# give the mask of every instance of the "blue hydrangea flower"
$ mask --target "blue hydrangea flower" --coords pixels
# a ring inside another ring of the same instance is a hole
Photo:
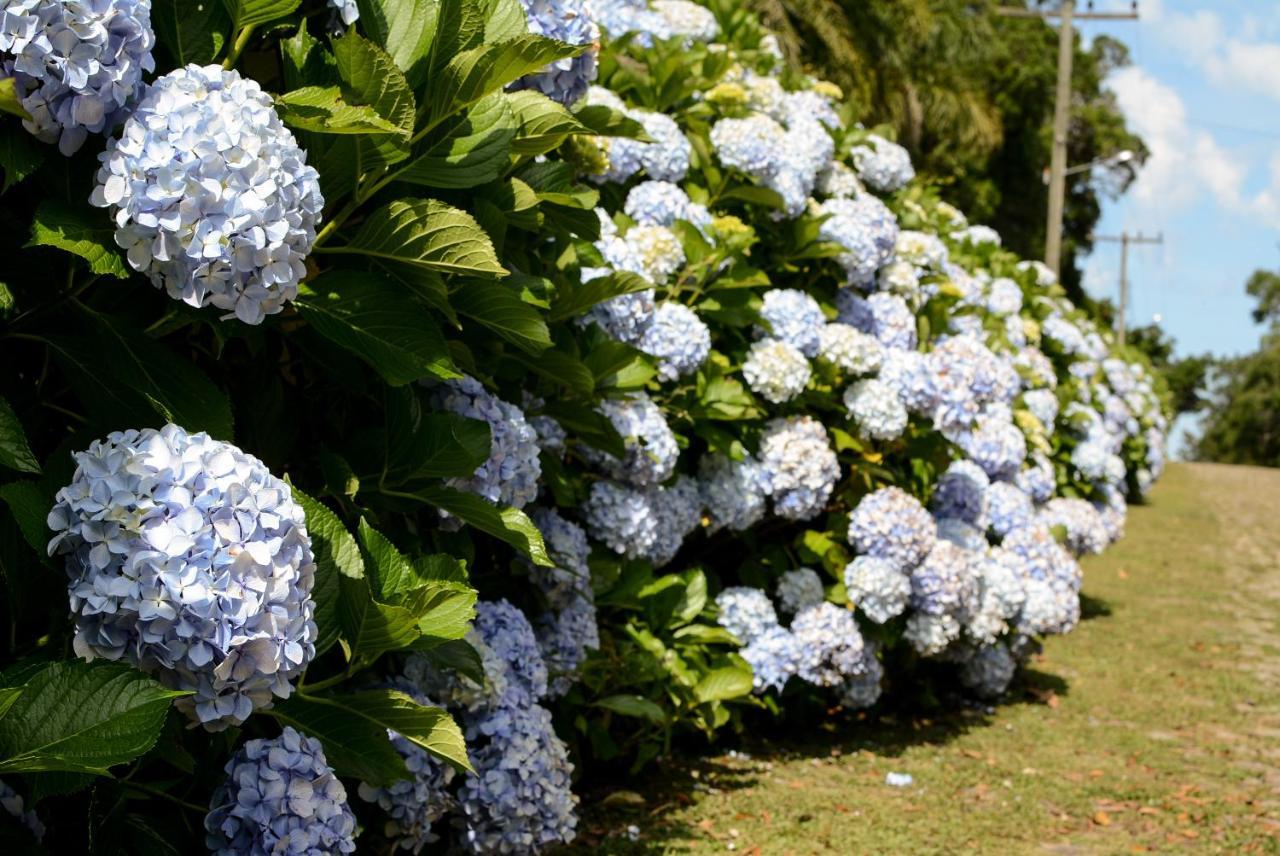
[[[328,0],[328,4],[339,16],[343,24],[348,27],[354,24],[359,18],[359,9],[357,4],[357,0]]]
[[[590,651],[600,648],[595,604],[589,596],[575,596],[566,603],[539,616],[534,625],[538,643],[549,676],[547,698],[558,698],[566,694],[577,679],[578,671]]]
[[[953,462],[938,480],[930,505],[937,517],[958,519],[975,526],[982,526],[986,512],[986,494],[990,481],[986,473],[973,462],[964,460]]]
[[[932,415],[936,407],[937,397],[933,374],[930,370],[926,355],[917,351],[899,348],[885,348],[879,378],[892,387],[899,398],[912,413]]]
[[[355,853],[356,820],[347,802],[347,792],[329,765],[319,741],[286,726],[279,738],[248,740],[225,766],[226,780],[215,790],[205,822],[207,847],[218,856],[252,856],[275,853]]]
[[[578,525],[563,518],[557,510],[548,508],[535,508],[528,513],[541,533],[549,555],[556,565],[550,568],[528,564],[530,575],[534,583],[552,605],[559,608],[579,597],[588,595],[592,592],[589,562],[590,548],[585,531]]]
[[[1060,497],[1051,500],[1042,507],[1037,515],[1038,521],[1049,528],[1062,527],[1066,533],[1065,546],[1078,556],[1102,553],[1110,543],[1107,529],[1098,510],[1088,500]]]
[[[1048,317],[1041,324],[1041,330],[1043,338],[1055,344],[1061,352],[1067,355],[1083,354],[1087,348],[1084,336],[1079,327],[1060,315],[1055,314]]]
[[[827,96],[813,89],[786,93],[782,104],[783,120],[789,127],[803,121],[817,121],[829,129],[838,130],[844,126],[832,102]]]
[[[675,557],[687,536],[700,526],[703,509],[698,482],[690,477],[682,475],[669,487],[659,486],[649,488],[651,506],[655,509],[657,520],[655,544],[644,554],[656,568],[666,565]]]
[[[1052,463],[1043,453],[1035,452],[1028,463],[1018,474],[1016,478],[1017,485],[1030,496],[1037,503],[1043,503],[1052,498],[1057,489],[1055,472]]]
[[[848,541],[861,554],[882,558],[891,562],[899,569],[906,571],[923,561],[933,548],[936,540],[936,524],[922,504],[914,497],[897,487],[889,485],[863,497],[849,517]]]
[[[875,282],[877,270],[889,262],[892,258],[899,231],[897,220],[889,209],[876,197],[868,193],[861,193],[848,198],[832,198],[819,206],[817,214],[826,218],[820,226],[820,238],[838,244],[847,250],[836,259],[846,272],[848,285],[864,288]]]
[[[992,228],[984,225],[970,225],[963,229],[953,232],[950,237],[958,243],[967,243],[977,246],[985,244],[989,244],[999,247],[1001,243],[1001,238],[998,232]]]
[[[762,332],[791,345],[807,357],[815,357],[819,351],[822,331],[826,325],[826,318],[814,297],[796,289],[772,289],[764,293],[760,314],[765,326]]]
[[[172,687],[195,692],[174,704],[212,731],[244,722],[252,712],[292,693],[291,682],[312,660],[317,630],[313,617],[314,561],[302,508],[293,502],[290,486],[273,476],[261,461],[224,442],[168,424],[164,429],[117,432],[74,456],[78,464],[71,484],[59,491],[47,524],[55,533],[48,552],[65,556],[71,609],[76,623],[73,650],[84,659],[125,660]]]
[[[1035,514],[1031,497],[1019,485],[1009,482],[999,481],[992,484],[987,493],[987,520],[989,527],[997,537],[1002,537],[1012,530],[1031,523]]]
[[[903,637],[923,656],[936,656],[944,651],[961,636],[963,628],[957,619],[949,613],[934,614],[921,612],[916,612],[908,617]]]
[[[589,10],[592,17],[612,37],[616,38],[629,33],[635,33],[635,42],[642,47],[650,47],[655,40],[666,40],[673,36],[669,23],[660,13],[650,9],[648,0],[591,0]]]
[[[972,425],[985,405],[995,400],[1001,391],[1000,374],[1001,364],[990,350],[973,336],[951,336],[939,342],[927,357],[937,399],[934,420],[940,427],[957,428]]]
[[[612,138],[610,152],[611,159],[614,150],[625,143],[641,145],[639,156],[640,165],[650,179],[672,182],[683,180],[689,168],[692,149],[687,138],[673,119],[664,114],[635,109],[630,116],[640,123],[653,142],[642,143],[622,138]]]
[[[816,605],[824,601],[826,596],[825,589],[821,577],[811,568],[798,568],[786,572],[779,578],[776,590],[777,599],[785,612],[795,614],[808,607]]]
[[[764,180],[777,172],[778,149],[783,145],[785,130],[781,124],[765,115],[756,114],[742,119],[722,119],[714,125],[711,131],[711,142],[717,156],[724,166],[736,169],[758,180]]]
[[[627,233],[624,239],[640,262],[641,268],[640,273],[655,284],[664,285],[685,265],[686,259],[683,247],[675,233],[663,226],[634,226]]]
[[[743,376],[751,390],[771,403],[778,404],[789,401],[803,392],[811,377],[811,366],[801,351],[787,342],[767,337],[753,343],[742,366]]]
[[[1033,414],[1045,427],[1047,431],[1053,432],[1059,408],[1059,401],[1054,391],[1049,389],[1034,389],[1023,393],[1023,402],[1027,410]]]
[[[977,571],[978,592],[976,608],[966,617],[965,630],[971,640],[981,645],[990,645],[1009,632],[1011,621],[1017,618],[1025,603],[1026,595],[1017,557],[1008,551],[998,548],[975,551],[969,555]]]
[[[936,517],[938,538],[952,543],[967,550],[986,550],[988,543],[985,532],[967,521],[952,517]]]
[[[535,89],[566,106],[571,106],[581,99],[597,75],[597,54],[599,50],[600,31],[587,12],[587,0],[520,0],[526,16],[529,32],[572,45],[590,45],[589,49],[575,57],[555,61],[540,71],[522,78],[513,85],[514,89]]]
[[[678,221],[686,221],[704,231],[711,223],[712,217],[705,205],[692,202],[687,194],[677,185],[667,181],[650,180],[639,183],[629,191],[624,206],[624,213],[639,225],[671,227]]]
[[[910,578],[893,561],[868,555],[857,557],[845,567],[844,576],[849,601],[873,622],[881,624],[902,613],[906,608],[911,592]]]
[[[275,111],[271,98],[252,80],[218,66],[189,65],[158,78],[146,90],[118,138],[107,142],[90,202],[110,209],[116,226],[115,242],[126,251],[129,264],[174,298],[196,307],[213,306],[248,324],[258,324],[296,297],[324,204],[317,171],[306,163],[306,155]]]
[[[876,372],[881,366],[884,348],[875,337],[848,325],[839,322],[826,324],[820,332],[817,358],[832,365],[848,375],[861,375]]]
[[[801,655],[796,637],[788,630],[778,625],[773,625],[762,632],[749,644],[739,650],[739,655],[752,667],[754,691],[761,693],[771,689],[781,691],[789,679],[798,672]]]
[[[913,350],[917,344],[916,318],[901,296],[878,291],[865,298],[850,290],[842,290],[837,296],[838,321],[875,336],[887,348]]]
[[[989,413],[979,417],[972,429],[960,433],[956,438],[957,442],[973,461],[979,465],[992,479],[1004,479],[1016,477],[1026,459],[1027,451],[1025,438],[1022,433],[1005,414]]]
[[[902,260],[894,260],[880,268],[876,276],[875,283],[880,290],[899,295],[911,305],[918,305],[926,296],[926,288],[922,287],[920,277],[920,270],[910,263]],[[952,317],[951,324],[957,326],[963,326],[968,322],[976,322],[977,328],[981,330],[981,320],[973,316],[956,315]]]
[[[963,292],[974,292],[974,296],[980,299],[981,295],[980,284],[960,268],[950,264],[947,247],[937,235],[929,232],[905,229],[898,232],[893,252],[896,259],[905,261],[922,270],[946,273]]]
[[[658,305],[653,318],[653,323],[641,338],[638,344],[639,349],[659,359],[657,372],[660,380],[673,381],[696,371],[707,360],[711,347],[710,330],[692,309],[679,303],[669,301]]]
[[[767,423],[761,439],[758,458],[769,483],[776,515],[793,520],[808,520],[820,513],[830,497],[840,473],[837,457],[830,445],[826,430],[821,423],[806,415],[774,420]]]
[[[744,531],[759,521],[765,513],[770,489],[768,475],[760,463],[749,455],[741,461],[734,461],[721,454],[709,454],[699,461],[700,489],[703,503],[709,519],[708,532],[714,532],[726,527],[734,531]]]
[[[869,134],[863,144],[854,147],[851,152],[853,164],[864,184],[876,191],[886,193],[895,191],[909,183],[915,176],[910,157],[905,148],[878,135]]]
[[[0,6],[0,51],[7,55],[0,78],[12,77],[23,108],[31,117],[23,120],[24,127],[44,143],[57,142],[61,153],[69,156],[80,149],[89,133],[108,134],[127,118],[143,85],[142,75],[155,69],[152,51],[155,41],[150,19],[150,0],[5,0]]]
[[[1016,673],[1017,664],[1007,646],[998,642],[975,649],[963,665],[960,674],[962,683],[981,698],[997,698],[1004,693]]]
[[[825,128],[818,121],[801,122],[789,129],[767,115],[758,113],[745,118],[728,118],[719,120],[711,129],[711,143],[722,165],[739,170],[761,185],[777,192],[783,199],[785,214],[793,218],[803,213],[817,180],[818,174],[828,166],[834,152],[834,143]]]
[[[862,379],[846,389],[843,398],[847,412],[861,434],[872,439],[885,441],[895,439],[901,436],[908,424],[908,412],[892,387],[878,378]]]
[[[586,458],[614,478],[637,486],[654,485],[666,481],[673,474],[679,455],[677,442],[660,408],[645,393],[639,392],[622,399],[608,399],[601,403],[599,410],[612,424],[625,443],[625,456],[621,459],[593,447],[584,447],[582,451]]]
[[[521,409],[491,394],[474,378],[464,377],[445,382],[435,389],[432,398],[434,407],[489,424],[491,439],[490,456],[469,479],[457,478],[448,481],[453,487],[474,493],[492,502],[521,508],[536,498],[541,471],[537,433],[527,422]]]
[[[936,540],[933,547],[923,561],[911,569],[910,580],[912,592],[909,603],[913,610],[936,615],[946,613],[961,617],[970,613],[977,602],[978,588],[970,558],[972,554],[947,540]]]
[[[719,36],[719,26],[713,13],[709,10],[689,0],[653,0],[650,4],[653,11],[662,18],[671,37],[683,37],[686,41],[711,42]]]
[[[718,623],[745,644],[749,645],[771,628],[779,626],[777,615],[772,602],[762,590],[744,586],[724,588],[714,599],[719,610]]]
[[[1002,277],[994,280],[990,285],[987,300],[987,307],[992,314],[999,316],[1010,316],[1017,315],[1022,308],[1023,296],[1021,289],[1013,280]]]
[[[603,542],[615,552],[630,558],[642,557],[655,547],[659,534],[658,512],[652,505],[653,494],[642,489],[607,481],[600,481],[592,484],[583,512],[586,525],[592,536]]]
[[[1020,569],[1025,580],[1038,580],[1048,583],[1059,591],[1078,593],[1082,580],[1082,572],[1079,565],[1068,550],[1058,543],[1048,526],[1038,521],[1033,524],[1016,529],[1007,534],[1000,545],[1003,549],[1017,556],[1021,561]]]
[[[535,632],[523,612],[505,600],[477,602],[473,633],[478,635],[483,644],[506,666],[507,686],[504,693],[488,702],[491,707],[527,707],[545,696],[548,688],[547,670],[540,654]]]
[[[613,297],[598,304],[582,317],[582,323],[595,323],[616,340],[638,346],[644,339],[656,318],[655,293],[649,289]]]
[[[7,813],[25,827],[38,842],[42,841],[46,830],[36,813],[33,809],[24,811],[24,799],[12,789],[7,783],[0,781],[0,806]]]
[[[1071,453],[1071,463],[1078,475],[1087,481],[1114,484],[1123,481],[1125,473],[1124,461],[1111,452],[1105,443],[1095,440],[1088,440],[1077,445]]]
[[[791,631],[795,638],[800,655],[798,672],[799,678],[818,686],[837,686],[847,678],[865,672],[864,642],[852,612],[829,602],[823,602],[799,611],[791,625]]]
[[[869,642],[864,646],[863,657],[863,667],[860,673],[847,677],[839,689],[841,704],[852,710],[860,710],[869,708],[877,702],[881,694],[881,686],[884,670],[876,654],[876,646]]]

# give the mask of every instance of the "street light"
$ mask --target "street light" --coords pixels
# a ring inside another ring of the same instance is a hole
[[[1090,170],[1094,167],[1103,165],[1112,166],[1125,163],[1137,157],[1133,151],[1126,149],[1108,156],[1098,158],[1088,163],[1067,168],[1064,172],[1064,176],[1073,175]],[[1046,186],[1050,184],[1050,168],[1045,168],[1042,172],[1042,181]]]

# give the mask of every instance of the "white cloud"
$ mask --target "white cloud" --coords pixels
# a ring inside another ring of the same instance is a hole
[[[1280,102],[1280,41],[1268,40],[1265,34],[1273,29],[1271,22],[1244,15],[1240,34],[1229,34],[1221,16],[1206,9],[1183,13],[1166,10],[1161,2],[1151,2],[1143,8],[1143,17],[1152,27],[1160,40],[1205,73],[1209,80],[1221,87],[1253,92]]]
[[[1270,184],[1264,189],[1251,195],[1244,190],[1249,166],[1242,158],[1219,144],[1210,132],[1191,128],[1184,103],[1176,91],[1136,65],[1116,70],[1108,80],[1130,127],[1144,139],[1151,153],[1130,193],[1144,216],[1159,222],[1192,205],[1211,200],[1225,213],[1259,218],[1280,226],[1280,155],[1273,156],[1270,166]]]

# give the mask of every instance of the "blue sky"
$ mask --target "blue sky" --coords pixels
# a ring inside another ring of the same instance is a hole
[[[1129,45],[1134,63],[1108,79],[1133,129],[1142,135],[1153,153],[1137,181],[1120,200],[1105,202],[1099,234],[1118,234],[1122,229],[1164,234],[1165,245],[1130,248],[1130,324],[1141,325],[1160,315],[1164,327],[1177,341],[1179,354],[1239,354],[1256,348],[1261,331],[1248,315],[1252,304],[1242,289],[1247,276],[1258,267],[1280,268],[1280,3],[1264,0],[1141,0],[1139,22],[1082,22],[1080,29],[1086,38],[1104,31]],[[1087,261],[1085,286],[1095,296],[1117,296],[1120,246],[1102,242]],[[1096,0],[1098,11],[1127,8],[1127,0]]]

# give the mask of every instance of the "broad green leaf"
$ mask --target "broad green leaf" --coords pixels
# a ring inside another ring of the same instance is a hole
[[[159,45],[169,52],[178,67],[192,63],[203,65],[210,63],[225,44],[231,24],[224,6],[211,0],[202,0],[194,3],[189,0],[151,0],[151,18]]]
[[[32,453],[22,426],[16,414],[6,399],[0,396],[0,465],[22,472],[38,474],[40,470],[39,464]]]
[[[448,556],[426,557],[431,560],[413,564],[383,536],[362,520],[359,529],[360,540],[368,560],[369,573],[378,601],[404,608],[416,618],[422,638],[414,642],[414,647],[419,648],[462,638],[466,633],[475,614],[476,592],[463,580],[445,578],[439,575],[451,560]]]
[[[457,639],[432,645],[418,652],[423,656],[437,669],[444,672],[456,672],[481,685],[485,680],[482,660],[476,649],[463,639]]]
[[[557,349],[552,349],[543,352],[535,358],[526,359],[525,364],[533,371],[545,378],[572,391],[579,396],[588,397],[595,391],[595,380],[591,371],[576,357]]]
[[[590,46],[574,46],[536,35],[524,34],[500,42],[482,45],[460,52],[452,58],[442,72],[432,103],[432,116],[437,119],[461,110],[526,75],[539,70],[556,61],[577,56]]]
[[[684,584],[682,597],[676,607],[674,618],[680,624],[686,624],[694,620],[702,610],[707,600],[708,589],[705,575],[701,569],[691,569],[683,572],[680,576]]]
[[[417,617],[405,607],[380,603],[374,600],[367,580],[341,576],[339,580],[340,592],[337,613],[343,636],[351,650],[351,661],[366,664],[371,663],[384,653],[405,648],[415,642],[421,635],[417,625]]]
[[[441,332],[428,307],[409,293],[374,272],[335,269],[302,286],[296,305],[300,313],[319,333],[367,362],[391,385],[400,386],[428,376],[444,379],[461,377],[454,366]]]
[[[340,636],[338,605],[341,594],[340,577],[362,578],[364,574],[363,560],[355,540],[336,515],[325,505],[293,486],[293,497],[302,507],[306,515],[308,533],[310,537],[316,565],[315,581],[312,596],[316,604],[315,619],[319,634],[316,643],[317,654],[325,650]]]
[[[460,314],[471,318],[534,357],[552,346],[551,334],[542,313],[520,298],[505,282],[485,281],[465,281],[452,296],[452,303]]]
[[[553,323],[579,315],[600,303],[614,297],[646,290],[653,287],[652,283],[638,274],[622,271],[615,271],[603,276],[597,277],[586,282],[576,284],[570,283],[560,286],[557,290],[557,297],[548,316],[548,320]]]
[[[0,79],[0,112],[6,113],[24,120],[28,120],[32,118],[21,103],[22,99],[18,92],[16,78],[11,76]]]
[[[320,739],[325,749],[326,757],[339,775],[355,778],[373,785],[387,785],[407,777],[403,765],[390,763],[382,744],[398,758],[389,741],[387,731],[394,732],[460,771],[472,771],[461,731],[445,709],[420,705],[409,695],[393,689],[377,689],[324,697],[296,695],[273,708],[272,715]]]
[[[538,155],[555,149],[570,135],[592,133],[579,119],[561,104],[534,90],[526,90],[505,95],[514,113],[518,129],[512,147],[518,155]]]
[[[475,494],[443,486],[426,486],[415,491],[420,498],[458,518],[467,524],[508,543],[529,557],[535,564],[547,567],[555,566],[548,555],[540,532],[525,513],[515,508],[496,506]]]
[[[470,477],[489,457],[491,449],[491,433],[487,423],[446,412],[436,412],[424,414],[412,428],[412,434],[404,438],[404,442],[397,445],[396,468],[403,474],[402,481],[426,478]]]
[[[23,538],[43,561],[48,556],[47,547],[51,534],[46,523],[47,517],[52,506],[51,498],[46,496],[37,482],[31,481],[17,481],[0,486],[0,497],[8,507],[22,534]]]
[[[403,133],[396,125],[379,115],[373,107],[366,105],[353,105],[345,102],[341,90],[336,86],[323,87],[309,86],[288,92],[276,99],[276,105],[284,122],[296,128],[320,133],[337,134]]]
[[[577,110],[574,115],[580,123],[589,128],[590,132],[598,136],[633,138],[648,142],[652,142],[639,122],[616,110],[605,105],[587,105]]]
[[[482,100],[465,112],[449,119],[435,130],[422,153],[396,173],[397,180],[434,187],[459,189],[472,187],[495,180],[507,169],[511,161],[511,145],[517,131],[516,118],[506,97],[496,94]]]
[[[32,225],[32,234],[27,246],[48,246],[63,250],[86,260],[93,273],[111,275],[121,279],[129,278],[129,270],[117,251],[110,220],[97,216],[98,212],[85,208],[74,208],[54,199],[46,199],[38,205]]]
[[[4,717],[23,692],[23,687],[5,687],[0,689],[0,718]]]
[[[490,0],[438,0],[439,11],[434,36],[429,52],[429,69],[440,70],[459,53],[480,43],[484,35],[485,26],[491,11]]]
[[[484,24],[483,41],[487,43],[499,42],[527,32],[529,29],[524,6],[520,0],[481,0],[490,7]]]
[[[732,665],[714,669],[702,676],[694,689],[695,695],[699,702],[720,701],[747,696],[753,689],[753,676],[749,667]]]
[[[391,280],[407,289],[445,316],[449,323],[456,327],[460,326],[458,319],[449,299],[449,290],[441,276],[435,272],[415,265],[384,260],[378,260],[377,265]]]
[[[226,395],[196,367],[170,349],[118,320],[79,304],[77,312],[63,312],[58,335],[46,339],[56,361],[63,367],[81,399],[97,411],[106,424],[131,424],[137,421],[154,422],[156,416],[180,425],[190,431],[206,431],[218,439],[231,440],[233,427],[230,403]]]
[[[362,228],[346,246],[332,250],[414,265],[439,272],[503,276],[508,273],[498,261],[490,238],[470,215],[440,201],[429,199],[406,199],[395,201],[371,213]]]
[[[300,0],[223,0],[228,12],[237,28],[261,25],[290,15],[300,5]]]
[[[592,706],[602,708],[626,716],[646,719],[657,725],[664,725],[667,720],[666,713],[655,703],[638,695],[614,695],[593,702]]]
[[[408,82],[392,58],[376,45],[351,31],[331,44],[344,98],[350,104],[368,105],[400,131],[395,135],[354,137],[342,146],[335,146],[332,155],[324,160],[326,164],[358,172],[378,165],[398,163],[409,156],[408,138],[414,130],[416,103]],[[334,161],[335,157],[355,160],[350,162]]]
[[[150,749],[156,741],[172,699],[189,694],[170,690],[133,668],[119,663],[57,662],[32,677],[0,723],[0,769],[2,773],[52,771],[80,772],[107,775],[110,767],[132,760]]]
[[[430,47],[436,31],[439,4],[430,0],[359,0],[360,13],[359,26],[364,33],[387,53],[404,74],[411,87],[415,89],[425,81]]]
[[[368,578],[375,598],[385,603],[394,602],[394,598],[418,587],[419,582],[413,567],[407,558],[384,536],[375,530],[362,517],[358,527],[357,534],[367,561]]]
[[[656,373],[652,358],[632,346],[612,340],[601,338],[588,349],[584,362],[594,376],[597,389],[633,390],[642,388]]]
[[[0,167],[4,172],[4,183],[0,191],[6,192],[13,186],[32,174],[43,162],[45,154],[44,147],[37,141],[17,122],[0,122]]]

